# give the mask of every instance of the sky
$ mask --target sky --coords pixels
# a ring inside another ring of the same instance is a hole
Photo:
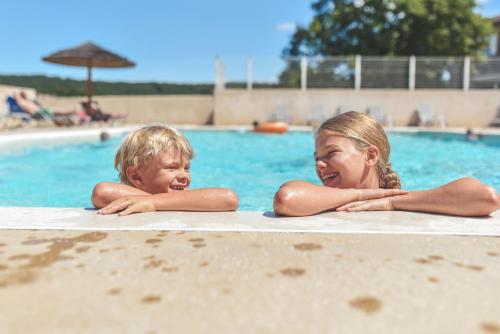
[[[57,51],[91,41],[136,63],[136,67],[129,69],[95,69],[92,74],[95,80],[140,82],[145,81],[189,83],[213,82],[215,75],[215,59],[218,55],[224,64],[226,81],[245,80],[247,59],[253,59],[254,81],[276,81],[279,73],[285,67],[280,53],[288,43],[296,25],[306,25],[314,15],[310,7],[312,0],[184,0],[143,0],[139,1],[115,0],[27,0],[23,1],[7,0],[2,2],[2,14],[0,20],[0,74],[42,74],[77,79],[86,79],[86,69],[42,62],[42,57]],[[478,12],[485,16],[500,15],[500,0],[479,0]]]

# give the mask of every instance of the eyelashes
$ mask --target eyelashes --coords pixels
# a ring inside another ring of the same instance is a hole
[[[320,157],[316,156],[315,155],[315,160],[316,162],[320,160],[324,161],[329,160],[335,156],[335,155],[338,151],[336,149],[335,151],[331,151],[326,154],[326,155]]]

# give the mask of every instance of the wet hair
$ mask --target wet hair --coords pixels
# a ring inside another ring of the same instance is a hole
[[[119,172],[119,176],[122,183],[126,184],[130,184],[126,172],[128,167],[133,166],[138,168],[142,168],[152,159],[156,157],[159,153],[164,152],[171,147],[175,148],[176,153],[185,158],[194,159],[194,152],[188,140],[177,130],[173,128],[165,126],[148,126],[139,129],[129,134],[124,140],[117,152],[115,158],[115,167]]]
[[[381,124],[374,119],[365,114],[353,111],[340,114],[327,120],[320,126],[316,132],[316,137],[321,134],[333,133],[342,135],[351,140],[356,148],[362,152],[372,145],[378,148],[379,152],[379,158],[377,162],[377,172],[379,180],[379,186],[382,188],[393,189],[397,189],[401,188],[400,179],[398,175],[393,169],[389,161],[390,151],[390,145],[386,134]]]

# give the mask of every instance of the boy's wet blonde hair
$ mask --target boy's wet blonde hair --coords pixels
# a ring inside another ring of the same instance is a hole
[[[174,147],[176,153],[185,158],[194,159],[194,152],[188,140],[176,129],[165,126],[147,126],[130,133],[124,140],[117,152],[115,158],[115,167],[119,172],[119,176],[122,183],[126,184],[130,184],[126,172],[128,167],[132,166],[141,168],[161,152],[165,152],[169,147]]]
[[[379,179],[379,185],[381,188],[396,189],[401,189],[400,179],[397,173],[393,170],[389,161],[390,149],[389,141],[383,128],[377,121],[365,114],[353,111],[350,111],[331,118],[325,121],[318,129],[316,133],[316,137],[321,134],[335,133],[346,137],[351,140],[359,151],[365,151],[368,147],[373,145],[379,149],[379,158],[377,164],[377,171]]]

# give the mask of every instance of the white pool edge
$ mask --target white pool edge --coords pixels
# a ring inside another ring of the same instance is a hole
[[[370,212],[348,213],[334,212],[308,217],[276,217],[270,212],[248,211],[226,212],[155,212],[138,214],[122,217],[115,215],[98,215],[95,210],[79,208],[40,208],[18,207],[0,207],[1,222],[0,229],[9,230],[63,230],[108,231],[147,231],[154,230],[222,232],[309,233],[372,234],[454,235],[500,236],[500,211],[495,212],[490,218],[467,218],[398,211],[386,212]]]

